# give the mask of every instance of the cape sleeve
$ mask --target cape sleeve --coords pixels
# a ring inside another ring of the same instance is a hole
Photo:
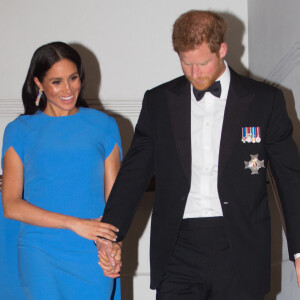
[[[110,155],[112,151],[116,144],[118,145],[120,152],[120,157],[122,160],[122,151],[121,140],[119,131],[118,126],[115,120],[111,116],[108,120],[106,128],[106,135],[104,143],[105,151],[105,159]]]
[[[22,163],[24,163],[24,136],[22,128],[17,120],[15,120],[7,125],[4,132],[2,149],[1,166],[3,170],[3,159],[5,155],[5,154],[10,147],[14,147],[13,148],[21,159]]]

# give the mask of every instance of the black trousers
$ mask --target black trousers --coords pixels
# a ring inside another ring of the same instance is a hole
[[[169,262],[162,281],[157,289],[157,300],[264,300],[264,295],[256,298],[247,294],[239,279],[229,246],[225,230],[222,217],[207,218],[184,219],[181,226],[178,239],[172,256]]]

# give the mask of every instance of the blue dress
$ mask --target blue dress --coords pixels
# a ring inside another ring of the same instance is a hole
[[[64,117],[51,117],[39,111],[33,115],[23,115],[7,125],[4,135],[2,159],[8,148],[13,147],[22,161],[24,168],[24,184],[23,199],[37,206],[50,211],[81,218],[97,218],[101,216],[105,207],[104,192],[104,162],[111,152],[116,144],[121,148],[120,137],[117,124],[114,119],[99,111],[87,108],[80,108],[76,114]],[[70,230],[40,227],[22,223],[18,239],[18,257],[20,282],[27,299],[38,300],[69,299],[76,300],[87,299],[116,300],[120,299],[120,291],[119,282],[104,276],[102,271],[98,264],[98,257],[94,242],[81,237]]]
[[[22,290],[20,285],[18,273],[17,250],[17,239],[20,226],[20,222],[13,220],[5,218],[3,214],[2,204],[0,203],[0,278],[0,300],[25,300],[25,296]],[[0,192],[0,202],[2,201],[2,192]]]

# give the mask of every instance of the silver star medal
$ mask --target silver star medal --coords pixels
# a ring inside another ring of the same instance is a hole
[[[245,161],[244,160],[245,165],[245,169],[250,169],[251,171],[251,175],[255,174],[259,174],[259,169],[261,168],[265,168],[264,164],[264,160],[261,160],[261,162],[258,158],[258,154],[254,155],[250,155],[251,159],[249,162]]]

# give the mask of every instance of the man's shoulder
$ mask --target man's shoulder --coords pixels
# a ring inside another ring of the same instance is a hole
[[[184,75],[179,77],[178,77],[167,82],[165,82],[159,85],[148,90],[148,92],[153,93],[161,92],[165,90],[176,90],[184,88],[185,86],[188,82],[185,76]]]
[[[237,73],[232,69],[230,69],[232,82],[234,84],[242,85],[244,86],[251,91],[256,91],[273,92],[278,90],[278,88],[265,81],[264,81],[246,76]]]

